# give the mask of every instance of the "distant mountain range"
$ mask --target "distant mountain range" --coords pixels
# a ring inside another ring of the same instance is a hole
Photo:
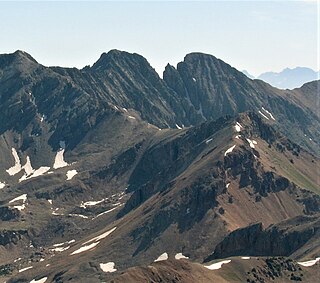
[[[280,90],[260,80],[252,80],[228,64],[210,54],[190,53],[175,67],[167,64],[162,79],[143,56],[112,49],[103,55],[92,66],[81,69],[43,66],[23,50],[0,56],[0,282],[18,283],[185,282],[316,282],[320,249],[320,181],[318,177],[320,145],[320,118],[316,101],[319,81],[313,81],[293,90]]]
[[[260,79],[270,84],[275,87],[282,89],[292,89],[300,87],[304,84],[318,79],[318,73],[310,68],[302,67],[298,67],[291,69],[287,68],[280,72],[267,72],[263,73],[257,77],[255,77],[245,70],[242,71],[246,76],[252,79]]]

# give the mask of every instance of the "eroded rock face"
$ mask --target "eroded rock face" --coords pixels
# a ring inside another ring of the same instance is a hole
[[[263,228],[261,223],[254,224],[244,228],[238,229],[232,232],[220,243],[216,247],[213,254],[208,257],[205,261],[209,261],[216,258],[221,258],[240,255],[265,256],[289,256],[306,243],[313,238],[319,237],[320,233],[320,222],[318,217],[297,217],[295,220],[285,221],[279,224],[274,225],[266,229]],[[295,221],[295,226],[292,225],[292,221]]]
[[[146,150],[136,166],[130,177],[128,192],[134,192],[132,196],[125,206],[120,215],[127,213],[139,205],[158,192],[166,190],[172,186],[171,181],[185,170],[203,150],[206,146],[204,140],[222,128],[230,119],[230,117],[225,117],[213,122],[208,122],[198,127],[187,130],[183,135],[179,135],[174,137],[168,141],[161,142],[156,145],[151,147]]]
[[[6,230],[2,230],[4,231],[0,231],[0,245],[5,246],[12,243],[13,244],[17,244],[19,240],[21,240],[23,236],[27,236],[27,231],[22,230],[12,231]]]
[[[7,207],[0,207],[0,220],[3,221],[8,221],[15,220],[19,218],[20,214],[18,209],[15,209]]]

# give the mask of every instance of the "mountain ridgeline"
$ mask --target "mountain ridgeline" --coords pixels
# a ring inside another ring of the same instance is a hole
[[[0,180],[0,281],[13,282],[169,282],[194,282],[195,278],[208,282],[270,282],[313,281],[318,267],[298,263],[317,259],[319,252],[320,185],[318,176],[320,144],[319,112],[316,104],[319,81],[310,82],[295,90],[279,90],[260,80],[252,80],[234,68],[213,56],[200,53],[190,53],[175,67],[167,64],[162,80],[143,56],[115,50],[102,54],[97,62],[82,69],[43,66],[24,51],[0,55]],[[216,260],[222,260],[225,267],[219,270]]]
[[[270,121],[290,138],[315,153],[319,152],[319,115],[309,111],[313,104],[312,97],[302,97],[302,101],[309,100],[309,105],[303,104],[291,91],[281,91],[261,81],[248,79],[245,75],[213,56],[199,53],[188,54],[182,62],[178,64],[177,69],[169,65],[165,69],[162,80],[143,56],[115,50],[103,54],[93,66],[82,69],[53,67],[47,68],[39,64],[29,55],[20,51],[7,55],[1,55],[1,109],[9,121],[2,121],[0,130],[2,133],[9,129],[22,130],[34,122],[36,116],[44,115],[51,127],[50,145],[55,149],[59,138],[66,140],[67,147],[73,148],[90,128],[114,111],[113,106],[136,110],[142,119],[160,128],[198,125],[207,120],[216,119],[224,115],[234,115],[246,111],[264,112],[262,107],[273,114],[274,119]],[[33,130],[36,131],[37,126],[33,124]]]

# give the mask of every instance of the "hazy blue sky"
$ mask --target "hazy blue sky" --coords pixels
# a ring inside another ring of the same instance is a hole
[[[152,66],[160,73],[168,62],[173,65],[182,60],[187,53],[198,51],[214,55],[240,70],[245,69],[255,75],[270,70],[279,71],[286,67],[305,66],[317,69],[317,1],[265,1],[230,1],[158,2],[154,1],[140,2],[47,2],[23,2],[0,2],[0,53],[10,53],[18,49],[26,51],[42,64],[49,66],[53,65],[82,67],[86,65],[92,65],[99,57],[101,53],[116,49],[139,53],[148,59]]]

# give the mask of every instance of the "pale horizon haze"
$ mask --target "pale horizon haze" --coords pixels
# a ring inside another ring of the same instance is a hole
[[[97,61],[102,53],[114,49],[137,53],[145,57],[160,75],[167,63],[174,65],[183,60],[185,55],[192,52],[201,52],[211,54],[240,70],[245,70],[255,76],[268,71],[280,71],[285,68],[306,67],[319,70],[318,50],[319,46],[318,11],[317,1],[175,1],[159,2],[155,1],[135,2],[112,2],[108,1],[92,2],[54,2],[50,1],[34,2],[23,1],[17,2],[4,2],[0,1],[0,24],[1,36],[0,53],[11,53],[18,49],[28,52],[40,63],[46,66],[57,66],[82,68]]]

